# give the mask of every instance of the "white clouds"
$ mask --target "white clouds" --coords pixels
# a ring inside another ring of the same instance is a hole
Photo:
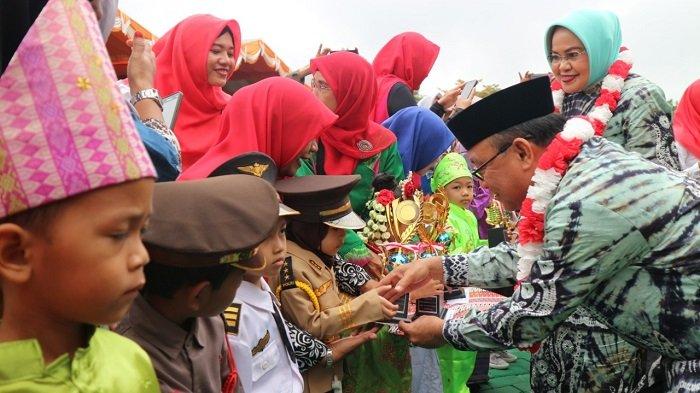
[[[263,38],[292,69],[303,65],[315,52],[320,42],[333,48],[356,47],[370,61],[382,45],[392,36],[403,31],[418,31],[441,46],[441,52],[431,74],[421,87],[424,92],[452,85],[457,78],[469,79],[480,78],[506,86],[517,82],[517,71],[531,70],[535,72],[547,72],[543,40],[545,29],[552,21],[577,8],[606,8],[617,13],[622,23],[624,44],[635,52],[635,70],[663,87],[668,96],[678,99],[687,85],[700,77],[700,30],[696,27],[700,16],[700,2],[694,0],[644,1],[622,0],[575,1],[431,0],[354,0],[336,1],[312,0],[292,2],[287,1],[193,0],[120,0],[120,7],[154,33],[161,34],[184,17],[196,13],[210,13],[223,18],[233,18],[239,21],[244,39]]]

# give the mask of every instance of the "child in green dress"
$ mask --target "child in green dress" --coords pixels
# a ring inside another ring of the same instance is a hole
[[[473,198],[473,184],[472,177],[464,157],[457,153],[447,153],[436,166],[431,182],[433,192],[443,192],[450,202],[450,210],[448,220],[449,225],[452,229],[452,238],[449,248],[449,253],[464,253],[469,252],[476,248],[488,244],[479,238],[477,219],[468,207]],[[466,352],[457,350],[448,345],[436,349],[439,361],[444,392],[457,393],[469,392],[466,383],[472,373],[476,357],[476,352]]]

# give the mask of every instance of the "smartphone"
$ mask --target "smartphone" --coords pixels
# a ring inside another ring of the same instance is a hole
[[[478,84],[478,80],[472,80],[467,82],[466,82],[459,97],[459,99],[464,99],[468,98],[471,93],[474,89],[477,84]]]
[[[183,97],[183,92],[176,92],[162,99],[163,113],[163,118],[165,123],[171,130],[174,129],[175,123],[177,119],[181,102]]]

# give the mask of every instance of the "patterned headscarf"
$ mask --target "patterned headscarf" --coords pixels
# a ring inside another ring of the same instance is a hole
[[[466,161],[464,157],[458,153],[452,152],[443,157],[435,168],[431,182],[431,187],[433,192],[437,192],[437,190],[444,187],[451,182],[459,178],[464,177],[472,178]]]
[[[86,1],[68,0],[50,0],[28,32],[0,79],[0,158],[0,176],[3,180],[0,186],[0,218],[96,189],[148,177],[155,178],[155,171],[123,99],[116,87],[116,77],[104,44],[93,9]]]

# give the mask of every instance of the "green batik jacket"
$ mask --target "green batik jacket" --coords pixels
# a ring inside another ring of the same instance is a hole
[[[361,179],[354,187],[349,194],[350,201],[354,211],[367,221],[369,213],[365,204],[373,197],[374,193],[372,182],[377,174],[384,173],[394,176],[399,181],[404,178],[403,165],[395,142],[376,156],[359,162],[353,174],[360,175]],[[369,256],[368,250],[356,232],[348,230],[342,247],[338,253],[342,258],[354,263],[363,260],[367,261]],[[315,156],[310,160],[302,160],[302,164],[295,176],[303,176],[317,174],[324,174],[317,166],[317,160]]]
[[[671,359],[694,359],[700,357],[700,304],[698,284],[700,277],[700,185],[687,177],[625,152],[620,146],[600,138],[594,138],[586,143],[562,180],[546,212],[544,254],[534,265],[530,280],[522,283],[513,296],[488,311],[445,323],[443,335],[455,347],[467,350],[528,346],[547,338],[543,343],[570,355],[558,357],[559,361],[575,361],[576,356],[593,356],[579,364],[594,365],[597,369],[576,369],[575,365],[558,364],[533,358],[533,377],[541,378],[540,383],[552,382],[540,391],[555,390],[557,379],[568,372],[572,382],[581,389],[613,383],[612,378],[635,378],[638,359],[630,359],[634,347],[622,341],[606,341],[614,337],[608,327],[636,346],[651,349]],[[446,257],[444,264],[446,285],[494,287],[513,282],[518,256],[513,249],[504,245],[493,249],[482,248],[471,254]],[[594,351],[576,346],[577,342],[599,345]]]
[[[603,136],[607,139],[623,146],[626,150],[639,153],[642,157],[672,169],[680,169],[680,164],[671,126],[671,120],[673,109],[667,100],[661,88],[639,75],[631,74],[625,81],[617,107],[612,117],[608,122]],[[566,95],[562,105],[562,115],[568,119],[576,116],[588,114],[594,107],[595,101],[600,94],[602,81],[588,87],[583,91]]]

